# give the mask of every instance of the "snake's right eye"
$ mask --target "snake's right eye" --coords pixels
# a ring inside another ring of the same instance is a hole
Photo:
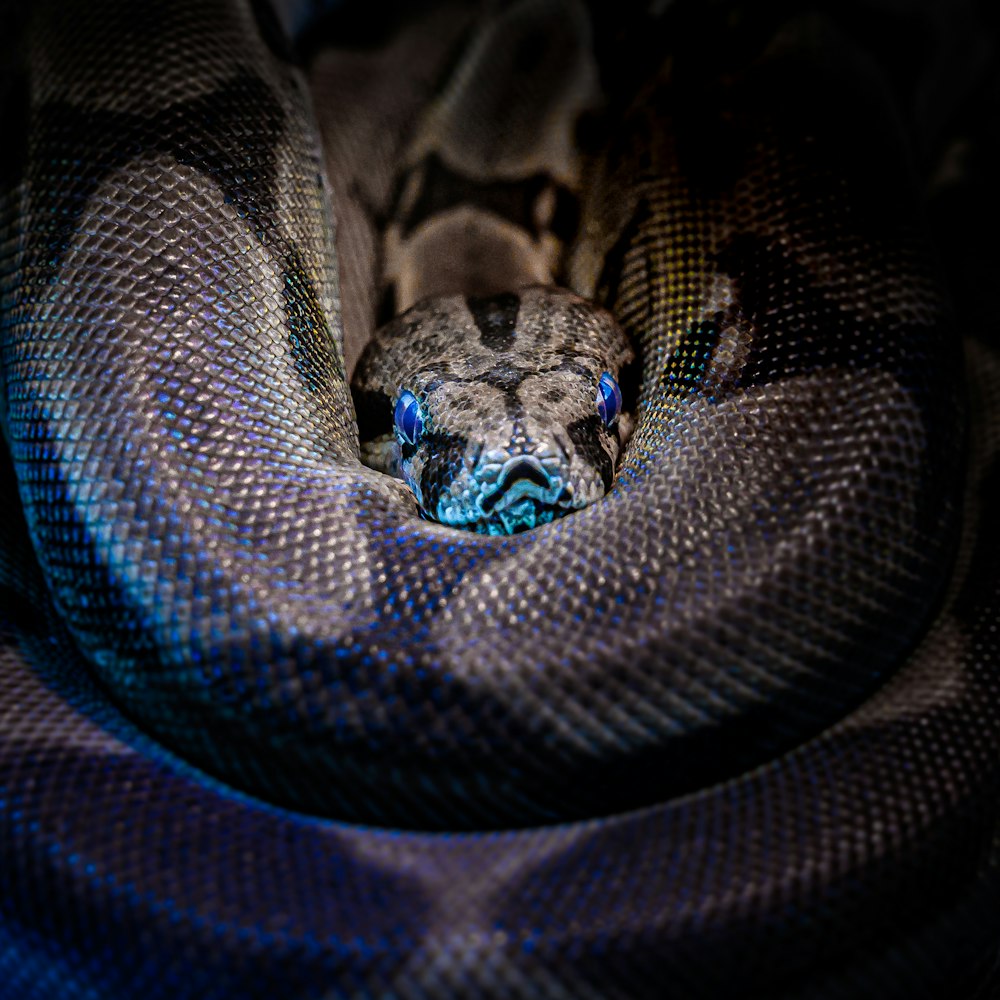
[[[415,446],[418,442],[423,430],[424,421],[420,403],[414,394],[405,389],[400,395],[395,406],[394,417],[394,422],[396,434],[400,442]]]
[[[605,372],[600,376],[595,402],[599,415],[606,427],[610,429],[615,425],[622,410],[622,395],[617,382],[609,373]]]

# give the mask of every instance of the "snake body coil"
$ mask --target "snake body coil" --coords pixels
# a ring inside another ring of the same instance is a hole
[[[593,93],[578,109],[579,174],[542,178],[578,215],[540,250],[571,289],[614,313],[639,357],[636,424],[605,498],[509,538],[468,534],[421,520],[404,485],[361,465],[347,373],[382,282],[402,287],[397,257],[382,276],[356,248],[372,244],[348,169],[362,125],[327,135],[326,167],[309,96],[263,6],[229,0],[43,3],[26,18],[23,55],[6,93],[5,131],[20,142],[0,203],[4,497],[18,515],[0,527],[3,639],[0,680],[0,979],[10,1000],[55,997],[814,997],[970,995],[985,984],[1000,935],[996,863],[1000,712],[996,632],[1000,560],[984,511],[995,497],[996,356],[977,345],[968,478],[956,323],[924,235],[901,130],[875,62],[821,15],[743,24],[710,4],[637,17],[627,67],[607,53],[622,41],[592,28],[584,4],[528,0],[442,35],[443,95],[467,78],[443,73],[464,38],[494,38],[496,65],[526,66],[546,48],[530,25],[549,22],[595,42]],[[400,142],[367,178],[376,187],[386,162],[426,178],[441,147]],[[350,87],[321,119],[350,121]],[[443,4],[425,14],[428,36],[459,7]]]

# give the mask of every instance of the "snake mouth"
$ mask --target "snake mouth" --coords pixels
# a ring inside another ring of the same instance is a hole
[[[574,491],[563,483],[561,476],[549,472],[536,456],[518,455],[506,460],[491,483],[479,481],[478,496],[470,503],[457,505],[447,499],[438,504],[437,516],[432,519],[459,529],[490,535],[507,535],[519,533],[552,521],[575,508]]]
[[[459,529],[481,534],[498,536],[516,534],[549,523],[575,509],[570,491],[563,489],[553,504],[531,496],[522,496],[507,503],[487,517],[459,518],[449,517],[442,511],[435,518],[421,510],[421,515],[426,518]]]
[[[479,508],[488,519],[493,513],[515,506],[524,498],[531,498],[543,503],[552,503],[562,492],[561,481],[557,479],[553,480],[540,461],[532,456],[522,455],[511,459],[505,463],[497,480],[495,489],[479,500]]]
[[[482,516],[468,525],[474,531],[490,534],[514,534],[549,522],[572,508],[572,492],[564,486],[560,477],[549,472],[538,458],[532,455],[518,455],[505,462],[492,490],[479,498],[477,505]]]
[[[550,522],[570,511],[571,507],[565,506],[561,507],[543,503],[532,497],[522,497],[521,499],[506,506],[489,517],[468,522],[460,527],[480,534],[495,535],[510,535],[520,533]]]

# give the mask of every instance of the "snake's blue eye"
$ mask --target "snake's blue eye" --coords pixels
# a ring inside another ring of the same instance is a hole
[[[405,390],[400,394],[395,407],[394,416],[394,422],[397,435],[401,442],[412,445],[416,445],[423,431],[423,415],[419,401],[412,392]]]
[[[600,376],[595,402],[599,415],[607,428],[613,427],[619,417],[622,407],[622,396],[617,382],[609,373],[605,372]]]

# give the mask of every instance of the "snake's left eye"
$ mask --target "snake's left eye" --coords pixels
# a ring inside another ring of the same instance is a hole
[[[396,433],[401,442],[416,446],[422,433],[424,421],[421,407],[416,395],[405,389],[400,395],[395,406],[394,417],[394,422]]]
[[[620,389],[616,381],[609,373],[605,372],[601,375],[598,385],[595,401],[598,413],[607,428],[613,427],[619,417],[622,407],[622,397]]]

